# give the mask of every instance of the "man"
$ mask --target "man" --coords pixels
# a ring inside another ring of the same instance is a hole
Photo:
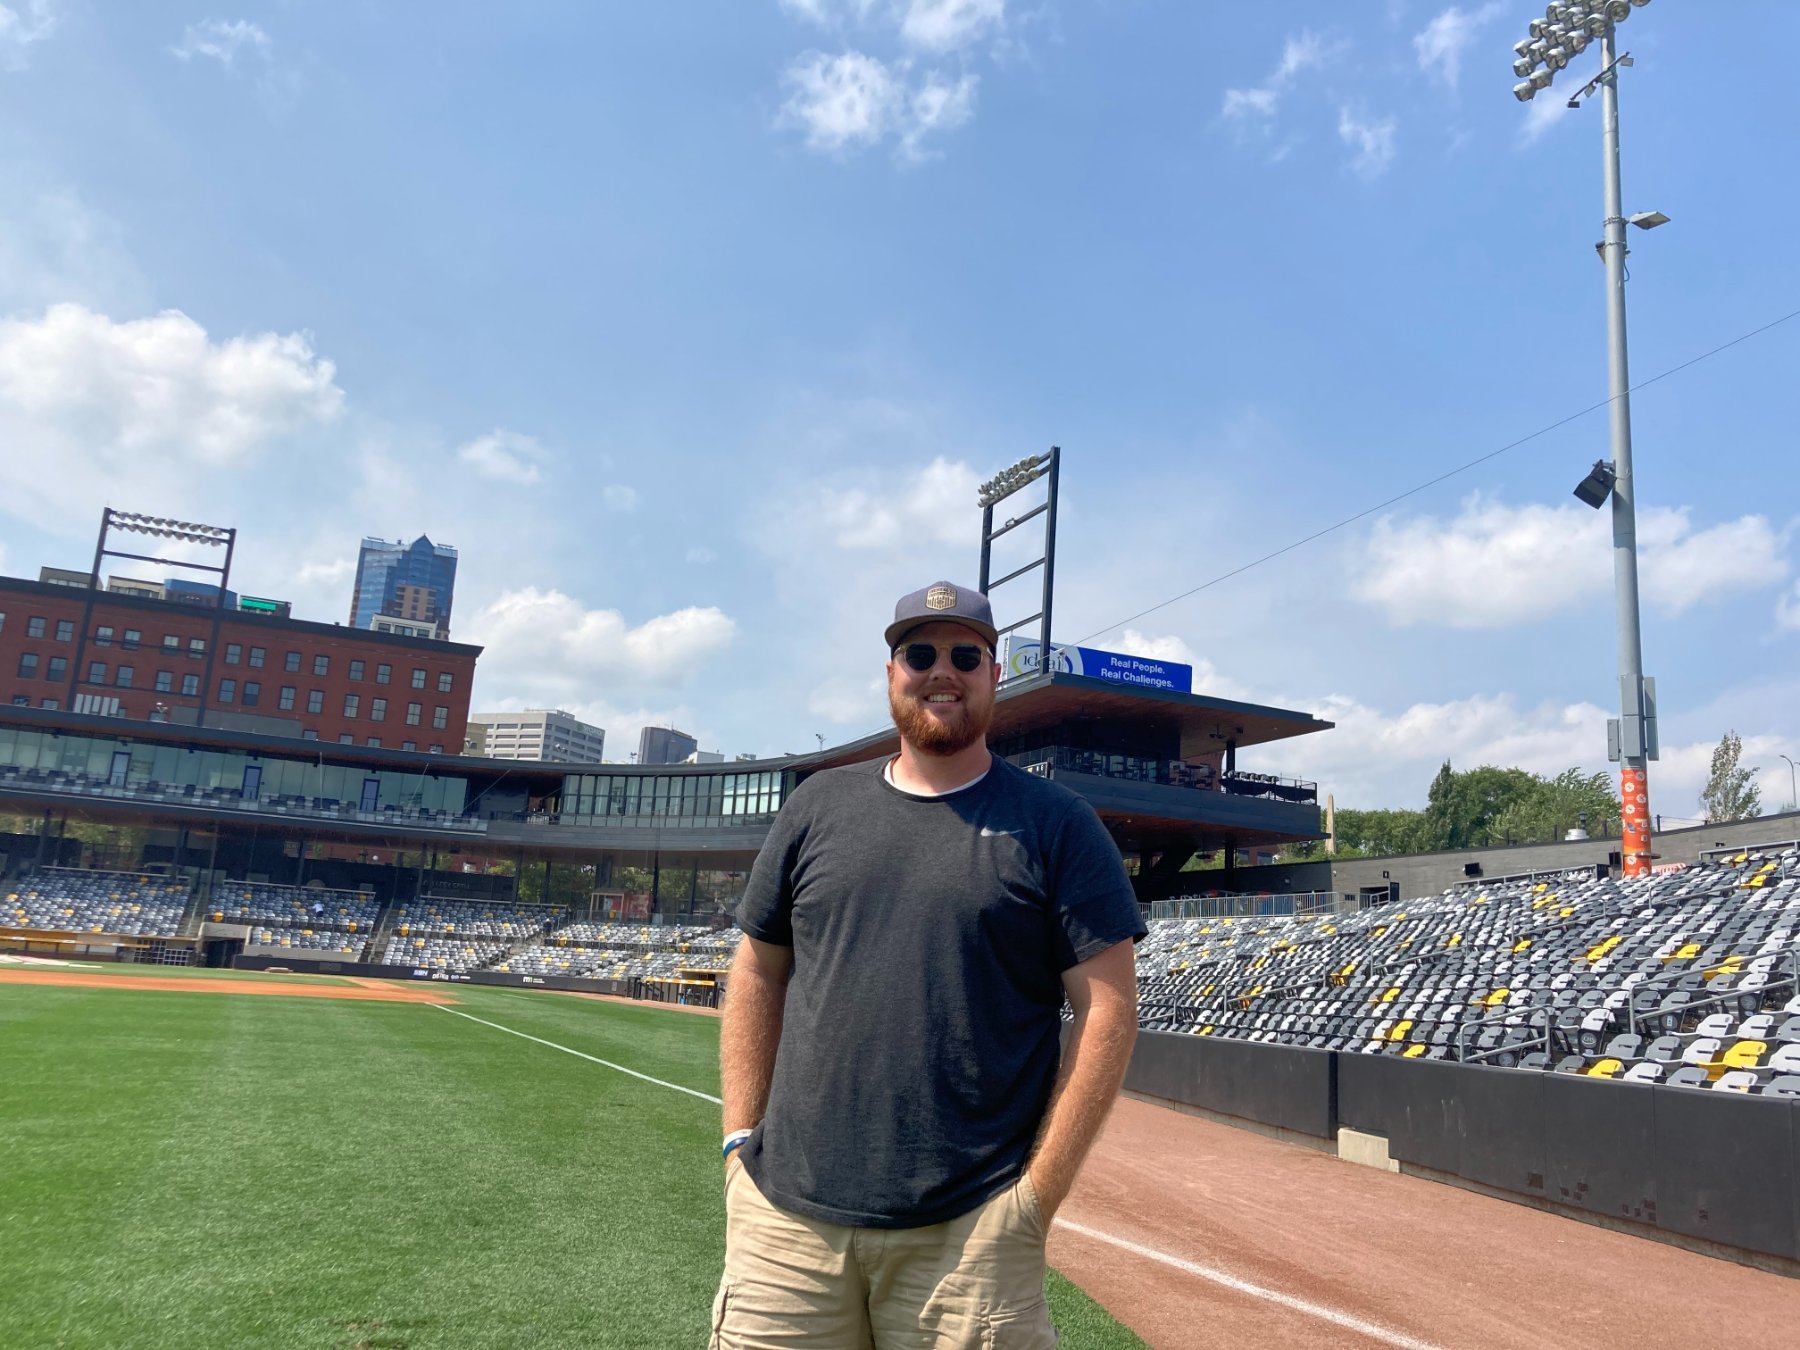
[[[1056,1344],[1045,1301],[1044,1235],[1119,1089],[1137,1029],[1132,942],[1146,933],[1118,852],[1090,806],[1070,792],[993,756],[985,745],[1000,675],[990,604],[981,593],[943,581],[902,598],[886,631],[888,696],[901,747],[893,759],[816,773],[791,795],[755,864],[737,915],[744,934],[729,979],[721,1039],[726,1164],[727,1252],[711,1339],[717,1350],[799,1345],[851,1350],[978,1346],[1031,1350]],[[1072,1035],[1058,1062],[1063,998],[1074,1010]]]

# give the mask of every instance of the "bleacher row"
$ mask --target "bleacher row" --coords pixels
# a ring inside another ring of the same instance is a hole
[[[1471,1061],[1734,1091],[1800,1096],[1800,944],[1800,849],[1749,853],[1638,881],[1521,882],[1378,906],[1352,914],[1280,918],[1207,918],[1158,922],[1138,952],[1141,1021],[1147,1028],[1354,1052]]]
[[[151,874],[49,869],[7,884],[0,896],[0,927],[121,936],[171,937],[177,934],[190,903],[191,892],[185,881]]]

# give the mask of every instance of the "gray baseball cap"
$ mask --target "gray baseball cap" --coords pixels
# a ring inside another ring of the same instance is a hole
[[[947,581],[939,581],[903,597],[896,603],[894,621],[884,630],[888,649],[892,651],[907,632],[924,624],[941,621],[959,623],[984,637],[991,648],[998,648],[998,634],[993,623],[991,607],[987,596],[972,587],[960,586]]]

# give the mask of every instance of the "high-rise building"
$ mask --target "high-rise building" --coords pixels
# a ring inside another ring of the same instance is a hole
[[[645,726],[641,730],[637,762],[641,765],[665,765],[682,763],[698,749],[697,738],[675,729]]]
[[[561,710],[527,710],[512,712],[479,712],[469,715],[470,736],[465,747],[478,743],[480,749],[470,748],[466,752],[491,758],[597,764],[603,761],[604,730],[584,722]]]
[[[435,625],[439,636],[448,638],[458,555],[454,547],[435,544],[423,534],[410,544],[366,537],[361,543],[351,611],[351,626],[360,629],[370,629],[378,616]]]

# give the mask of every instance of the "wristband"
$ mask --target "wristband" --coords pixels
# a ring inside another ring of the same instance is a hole
[[[725,1136],[723,1143],[722,1157],[729,1158],[732,1151],[742,1145],[754,1131],[750,1129],[741,1129]]]

